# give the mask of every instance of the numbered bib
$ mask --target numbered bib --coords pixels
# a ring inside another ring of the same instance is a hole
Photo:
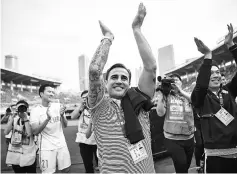
[[[147,158],[148,156],[145,148],[142,142],[141,141],[133,145],[129,145],[128,148],[128,149],[135,164],[136,164],[141,161]]]
[[[231,114],[222,107],[221,108],[215,115],[221,122],[227,126],[234,118]]]

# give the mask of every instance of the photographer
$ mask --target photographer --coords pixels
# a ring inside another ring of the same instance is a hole
[[[29,107],[27,102],[23,100],[21,100],[17,102],[17,114],[12,115],[10,119],[4,132],[6,134],[8,134],[11,130],[12,132],[11,141],[9,145],[7,154],[6,159],[6,164],[11,165],[15,173],[36,173],[36,152],[37,148],[34,142],[34,138],[32,132],[29,122],[29,116],[27,113],[28,107]]]
[[[86,101],[88,94],[88,90],[86,90],[81,93],[81,96],[83,100],[83,101],[78,108],[76,108],[71,114],[71,118],[73,119],[77,119],[79,116],[78,125],[78,131],[76,139],[76,142],[79,143],[80,151],[83,161],[86,172],[87,173],[94,173],[93,160],[93,155],[95,156],[96,162],[96,166],[98,166],[98,160],[96,154],[97,147],[96,144],[93,131],[92,130],[91,116],[89,111],[87,107],[86,106]]]
[[[157,104],[156,108],[158,116],[165,116],[164,127],[163,125],[165,141],[164,142],[165,146],[170,154],[173,161],[176,173],[187,173],[190,166],[194,149],[194,120],[192,107],[190,103],[190,94],[189,94],[182,90],[181,85],[182,87],[182,82],[180,76],[176,74],[171,75],[171,76],[161,80],[161,84],[157,90]]]

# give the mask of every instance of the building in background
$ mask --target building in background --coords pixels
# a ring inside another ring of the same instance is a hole
[[[87,90],[88,90],[89,82],[89,71],[88,73],[89,65],[89,60],[87,56],[83,55],[81,55],[81,57],[80,55],[78,59],[79,73],[79,85],[80,91]]]
[[[174,52],[173,45],[169,45],[158,49],[158,61],[159,71],[159,75],[163,77],[166,71],[167,71],[175,67]]]
[[[18,71],[18,57],[13,55],[6,55],[5,58],[5,68],[10,69],[16,71]]]

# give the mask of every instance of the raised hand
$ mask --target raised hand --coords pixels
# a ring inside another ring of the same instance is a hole
[[[146,15],[146,9],[144,5],[142,4],[144,3],[140,3],[139,6],[138,11],[136,15],[134,21],[133,19],[132,27],[133,29],[138,28],[140,28],[141,27],[143,22]]]
[[[28,119],[28,115],[27,112],[19,112],[19,116],[24,120],[27,120]]]
[[[200,52],[205,55],[206,54],[210,53],[211,51],[202,41],[195,37],[194,36],[194,40],[197,46],[199,52]]]
[[[108,27],[104,25],[100,20],[99,23],[99,24],[102,32],[104,36],[108,37],[112,39],[114,39],[114,36]]]
[[[231,23],[230,24],[230,25],[227,24],[228,29],[228,33],[225,37],[225,41],[224,42],[227,46],[228,48],[234,45],[233,38],[233,27]]]
[[[176,91],[180,93],[182,90],[181,86],[178,85],[174,83],[172,84],[172,88]]]
[[[51,105],[51,101],[48,106],[46,114],[47,114],[47,118],[49,121],[52,117],[50,110]]]
[[[62,117],[66,109],[66,106],[64,105],[60,105],[60,114]]]

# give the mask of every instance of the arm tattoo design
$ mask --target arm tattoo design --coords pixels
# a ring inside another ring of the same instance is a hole
[[[89,103],[92,107],[96,105],[101,99],[103,96],[105,86],[102,77],[102,73],[105,65],[107,61],[111,43],[112,42],[107,39],[103,39],[105,40],[102,40],[94,55],[89,67],[89,92],[88,99]]]

